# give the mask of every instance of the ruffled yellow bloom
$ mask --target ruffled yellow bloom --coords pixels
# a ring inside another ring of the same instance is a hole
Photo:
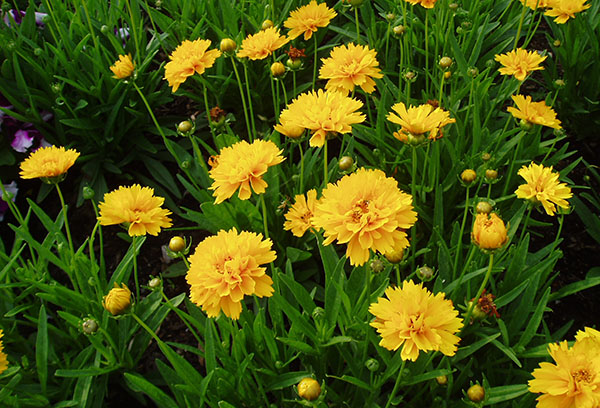
[[[119,60],[115,62],[113,66],[110,67],[110,69],[114,74],[113,78],[122,79],[129,77],[133,72],[135,68],[135,65],[132,60],[131,54],[126,55],[120,55]]]
[[[548,215],[553,216],[556,210],[556,206],[566,209],[569,208],[569,203],[565,200],[572,197],[571,189],[566,184],[558,181],[559,174],[552,171],[552,166],[546,168],[542,165],[538,165],[532,162],[528,167],[524,166],[519,170],[518,174],[525,179],[526,184],[520,185],[515,192],[518,198],[528,200],[535,204],[541,204]]]
[[[520,0],[521,3],[527,7],[528,7],[533,10],[550,7],[551,2],[554,0]]]
[[[597,342],[597,345],[600,349],[600,331],[594,329],[589,327],[585,327],[583,331],[578,331],[576,335],[576,341],[583,341],[584,338],[588,338],[593,340],[593,341]]]
[[[494,213],[487,214],[483,213],[477,213],[472,230],[471,238],[473,242],[483,250],[495,250],[501,248],[508,240],[507,233],[507,229],[502,219]]]
[[[371,49],[367,46],[356,45],[350,42],[347,46],[343,45],[333,48],[329,58],[322,59],[323,64],[319,72],[319,78],[328,80],[326,85],[326,89],[340,90],[346,94],[354,90],[355,86],[360,86],[366,93],[372,93],[375,89],[375,83],[372,78],[382,78],[383,76],[378,67],[379,64],[376,58],[376,51]]]
[[[455,119],[449,117],[449,112],[445,111],[440,108],[434,108],[431,104],[426,104],[415,107],[411,105],[407,111],[405,104],[401,102],[392,106],[392,108],[398,115],[392,112],[388,113],[387,119],[392,122],[401,125],[401,129],[393,134],[395,138],[405,143],[413,142],[419,144],[416,142],[422,142],[421,137],[426,137],[431,140],[435,140],[441,137],[441,128],[451,123],[455,123]]]
[[[211,43],[209,40],[199,39],[192,41],[186,40],[181,43],[169,57],[170,61],[165,66],[165,78],[172,88],[172,92],[176,92],[181,84],[185,82],[187,78],[195,73],[202,75],[206,69],[212,67],[219,56],[221,56],[221,51],[216,49],[207,50]]]
[[[434,295],[421,283],[415,284],[411,280],[402,282],[402,287],[390,287],[386,289],[385,294],[388,298],[379,297],[376,303],[371,304],[369,310],[376,318],[370,325],[376,328],[381,338],[379,345],[389,350],[395,351],[402,346],[401,357],[404,360],[416,361],[419,356],[420,351],[439,351],[448,356],[455,355],[460,338],[455,335],[463,325],[462,320],[458,316],[458,311],[454,308],[451,300],[445,298],[445,294],[440,292]]]
[[[128,309],[131,304],[131,292],[127,286],[123,282],[120,288],[116,282],[113,288],[109,292],[103,299],[103,307],[113,315],[119,315],[123,313]]]
[[[103,200],[99,205],[99,211],[100,215],[98,219],[101,225],[111,225],[124,224],[128,229],[129,236],[140,236],[148,234],[157,236],[162,228],[167,228],[172,226],[171,220],[168,216],[171,212],[160,207],[164,202],[164,198],[154,196],[154,189],[147,187],[142,187],[137,184],[128,187],[122,186],[115,190],[105,194]]]
[[[312,91],[300,95],[281,112],[280,119],[280,124],[275,126],[275,130],[291,138],[290,130],[309,129],[312,134],[309,144],[313,147],[320,147],[324,145],[327,135],[337,133],[346,134],[352,131],[351,125],[365,121],[365,115],[356,111],[364,105],[359,100],[348,97],[336,91],[324,91],[320,88],[317,92]]]
[[[515,118],[522,119],[530,123],[536,124],[549,127],[556,129],[561,129],[561,122],[556,118],[556,114],[553,109],[545,104],[545,101],[533,102],[531,96],[515,95],[511,96],[518,108],[508,107],[507,111],[511,113]]]
[[[189,259],[191,268],[187,271],[186,280],[191,287],[190,292],[191,301],[201,307],[210,317],[216,317],[221,310],[226,316],[238,320],[242,309],[241,302],[244,296],[255,295],[259,297],[269,297],[273,294],[272,280],[265,272],[267,268],[259,266],[273,262],[276,258],[276,253],[271,250],[272,243],[270,239],[263,240],[263,235],[244,231],[239,232],[234,228],[228,231],[221,230],[214,236],[208,237],[198,244],[194,253]]]
[[[317,228],[324,228],[325,246],[336,240],[341,244],[347,243],[346,255],[350,260],[351,265],[361,265],[369,260],[370,250],[377,251],[383,254],[409,247],[406,231],[417,221],[417,213],[413,211],[412,196],[401,191],[393,178],[388,177],[380,170],[369,170],[362,168],[342,178],[335,184],[330,184],[323,190],[321,199],[316,205],[312,224]]]
[[[253,35],[248,35],[242,42],[241,47],[237,54],[237,58],[242,58],[247,57],[252,60],[261,60],[266,58],[272,54],[273,52],[289,42],[289,38],[280,35],[279,30],[274,27],[270,27]]]
[[[73,149],[66,150],[62,147],[51,146],[41,148],[31,153],[20,165],[21,172],[20,173],[21,178],[26,179],[41,178],[48,179],[63,176],[79,157],[80,153]]]
[[[548,350],[555,363],[541,362],[539,368],[535,369],[532,374],[534,378],[528,382],[530,393],[543,393],[537,399],[537,408],[554,408],[559,407],[572,408],[588,407],[593,408],[600,406],[600,344],[591,338],[584,338],[575,342],[571,349],[566,341],[556,344],[548,344]]]
[[[545,15],[555,18],[554,22],[558,24],[563,24],[567,22],[571,18],[575,18],[575,14],[584,11],[592,6],[588,4],[585,4],[587,0],[549,0],[549,5],[547,6],[551,8],[545,12]]]
[[[315,211],[315,206],[317,202],[317,193],[315,189],[312,189],[307,192],[306,197],[302,194],[295,196],[295,202],[284,216],[286,220],[284,224],[284,230],[288,231],[291,230],[293,234],[298,237],[302,237],[307,230],[312,227],[312,218]]]
[[[249,199],[253,190],[257,195],[265,192],[268,185],[263,179],[263,175],[267,172],[268,168],[282,162],[286,159],[281,155],[283,151],[276,146],[272,141],[255,140],[252,144],[242,141],[223,149],[216,159],[217,164],[208,172],[214,181],[209,189],[214,190],[215,204],[218,204],[229,198],[239,189],[238,197],[242,200]]]
[[[504,54],[499,54],[494,57],[496,61],[504,66],[498,70],[502,75],[512,75],[520,81],[524,81],[528,74],[534,71],[545,69],[541,66],[539,66],[547,57],[541,55],[535,51],[529,51],[519,48]]]
[[[417,5],[418,4],[425,8],[430,9],[431,9],[434,7],[437,0],[405,0],[409,3],[413,5]]]
[[[2,340],[1,340],[3,336],[3,331],[4,330],[0,329],[0,374],[5,371],[8,367],[7,355],[5,354]]]
[[[300,7],[290,13],[290,17],[284,22],[284,26],[290,29],[288,36],[289,38],[294,39],[304,34],[304,40],[309,40],[314,32],[315,32],[320,28],[328,26],[330,22],[337,14],[333,9],[328,8],[326,3],[317,4],[316,0],[312,0],[309,4]]]

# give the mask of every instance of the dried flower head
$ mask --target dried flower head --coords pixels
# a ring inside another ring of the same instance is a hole
[[[169,57],[170,61],[165,66],[165,78],[172,88],[172,92],[176,92],[181,84],[184,83],[187,78],[195,73],[202,75],[206,69],[212,67],[219,56],[221,56],[221,51],[216,49],[212,50],[207,50],[211,43],[210,40],[199,39],[192,41],[186,40],[181,43]]]
[[[132,60],[131,54],[126,55],[120,55],[119,58],[110,69],[114,74],[114,78],[120,79],[124,79],[130,76],[133,72],[135,68],[135,65]]]
[[[284,224],[284,230],[288,231],[291,230],[294,236],[302,237],[308,229],[312,227],[312,218],[315,211],[315,206],[317,202],[317,193],[315,189],[311,189],[306,193],[306,197],[302,194],[295,196],[295,202],[284,216],[286,220]]]
[[[291,45],[289,51],[285,51],[288,55],[290,59],[295,60],[306,57],[305,53],[305,49],[299,49],[292,46]]]
[[[524,166],[519,170],[518,174],[525,179],[526,184],[520,185],[515,192],[518,198],[528,200],[534,204],[541,204],[548,215],[553,216],[556,210],[556,206],[565,209],[569,209],[569,204],[566,200],[572,197],[571,189],[566,184],[558,181],[559,173],[553,172],[551,167],[545,167],[542,165],[538,165],[532,162],[529,166]]]
[[[253,35],[248,35],[242,42],[241,48],[237,54],[238,58],[242,58],[247,57],[252,60],[261,60],[266,58],[289,41],[287,37],[280,35],[279,30],[274,27],[270,27]]]
[[[20,165],[21,172],[20,173],[21,178],[26,179],[40,178],[49,179],[59,178],[68,171],[79,157],[80,153],[73,149],[66,150],[64,147],[49,146],[40,148],[29,155]]]
[[[290,17],[284,22],[284,27],[289,28],[288,38],[295,39],[304,33],[304,40],[309,40],[314,32],[315,32],[320,28],[327,27],[331,20],[338,14],[332,9],[328,8],[326,3],[317,4],[316,0],[312,0],[309,4],[300,7],[290,13]]]
[[[392,110],[396,113],[388,113],[387,119],[392,122],[401,125],[400,131],[394,133],[394,137],[403,142],[408,143],[415,139],[420,140],[419,137],[424,137],[431,141],[441,137],[441,128],[451,123],[455,123],[455,119],[449,117],[449,112],[445,111],[440,108],[435,108],[430,104],[419,105],[418,107],[410,106],[407,111],[405,104],[401,102],[392,106]]]
[[[532,98],[530,96],[516,95],[511,96],[517,107],[508,107],[507,110],[509,112],[516,118],[524,120],[529,123],[550,127],[556,129],[561,129],[561,122],[557,119],[555,111],[550,107],[546,105],[544,101],[532,102]]]
[[[540,55],[537,51],[529,51],[519,48],[504,54],[500,54],[495,56],[496,61],[504,66],[498,70],[502,75],[512,75],[520,81],[524,81],[528,74],[537,70],[541,70],[545,69],[539,65],[548,57]]]
[[[113,315],[119,315],[123,313],[130,307],[131,303],[131,292],[127,286],[123,282],[120,288],[116,282],[113,288],[109,292],[103,299],[103,307]]]

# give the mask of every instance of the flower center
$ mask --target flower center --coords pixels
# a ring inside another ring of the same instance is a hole
[[[572,373],[573,378],[577,384],[584,383],[588,384],[592,382],[593,376],[587,369],[583,368]]]
[[[352,220],[355,222],[360,222],[362,219],[363,215],[367,214],[368,212],[369,200],[361,199],[355,205],[352,211]]]

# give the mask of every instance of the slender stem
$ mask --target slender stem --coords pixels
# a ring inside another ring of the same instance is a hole
[[[461,287],[461,282],[462,284],[463,277],[467,270],[469,265],[470,264],[475,253],[475,246],[473,245],[472,244],[467,257],[467,261],[465,262],[460,275],[458,279],[458,281],[451,294],[450,298],[454,300],[454,295],[457,289]],[[454,281],[454,277],[453,275],[453,279]]]
[[[96,51],[100,50],[96,36],[94,33],[89,13],[87,6],[87,1],[83,0],[81,0],[81,4],[84,10],[92,39],[93,40]]]
[[[134,279],[136,290],[136,301],[140,303],[140,295],[139,284],[138,275],[137,260],[137,256],[136,243],[137,237],[133,235],[132,240],[132,245],[134,253],[133,254],[133,263],[134,275]]]
[[[5,201],[9,207],[13,215],[20,224],[23,225],[25,224],[24,218],[22,216],[20,212],[14,203],[12,199],[12,194],[9,194],[5,188],[3,183],[1,179],[0,180],[0,189],[2,192],[2,199],[11,197],[9,198],[11,199],[6,199]]]
[[[184,264],[188,270],[190,269],[190,265],[185,255],[181,253],[179,253],[179,256],[182,260]]]
[[[425,80],[426,82],[425,89],[427,93],[429,90],[429,56],[428,27],[428,20],[429,14],[426,9],[425,12]]]
[[[233,55],[230,56],[234,71],[238,84],[239,91],[242,103],[246,124],[249,140],[252,141],[251,125],[248,116],[248,112],[244,93],[241,81],[239,74]]]
[[[517,48],[517,45],[519,40],[526,11],[527,8],[524,2],[523,4],[522,12],[521,14],[518,28],[517,33],[515,37],[515,41],[513,46],[513,50]]]
[[[141,326],[158,342],[161,342],[160,338],[157,335],[151,328],[138,317],[135,313],[131,312],[130,314],[138,323]]]
[[[328,182],[328,146],[327,135],[324,142],[323,151],[323,157],[324,163],[323,167],[324,173],[324,178],[323,185],[326,186]]]
[[[314,34],[313,33],[314,43],[314,57],[313,76],[312,86],[313,92],[315,89],[316,80],[317,68],[317,47],[318,47],[316,35]]]
[[[417,208],[416,198],[416,180],[417,160],[417,156],[416,147],[412,146],[412,163],[411,186],[411,191],[413,202],[413,207]],[[416,222],[411,229],[411,254],[412,252],[411,265],[413,271],[416,263],[415,257],[416,247]]]
[[[302,194],[304,191],[304,176],[303,178],[304,170],[304,158],[302,146],[302,142],[299,142],[298,145],[300,153],[300,193]]]
[[[130,0],[126,0],[126,4],[131,20],[131,29],[134,40],[134,42],[136,49],[136,59],[138,63],[138,65],[141,65],[141,57],[139,43],[139,37],[138,39],[134,18],[130,4]],[[84,4],[87,0],[81,0]]]
[[[264,194],[260,194],[260,199],[262,208],[263,218],[263,223],[265,235],[265,238],[269,238],[267,215],[266,205],[265,203]]]
[[[253,107],[248,78],[248,70],[246,64],[243,64],[244,68],[244,75],[247,94],[249,110],[250,120],[252,127],[252,134],[255,138],[257,136],[256,131],[255,121],[253,111]],[[252,141],[252,137],[251,140],[249,141]]]
[[[189,139],[190,139],[192,146],[198,161],[203,169],[204,169],[207,175],[209,174],[209,171],[206,163],[201,152],[198,144],[196,140],[196,136],[194,135],[190,135]],[[200,188],[197,189],[200,190]]]
[[[564,218],[564,214],[560,214],[559,224],[559,228],[555,237],[555,238],[553,245],[552,250],[553,252],[556,247],[562,231]]]
[[[177,315],[186,326],[195,338],[198,343],[201,343],[201,340],[194,329],[192,327],[185,316],[185,314],[181,312],[178,308],[173,305],[170,300],[165,294],[162,288],[160,288],[160,291],[162,296],[165,301],[165,302],[170,309],[177,314]]]
[[[493,266],[494,253],[491,253],[490,256],[489,266],[483,281],[474,299],[471,303],[466,313],[463,327],[460,332],[459,335],[463,333],[465,327],[469,324],[469,320],[473,311],[475,304],[477,304],[478,300],[483,292],[491,275],[492,270]]]
[[[105,261],[104,256],[103,239],[102,226],[98,225],[99,246],[100,250],[100,273],[102,276],[103,282],[106,282]],[[92,200],[91,200],[94,213],[97,220],[99,217],[99,215],[96,203]]]
[[[357,44],[361,43],[360,42],[360,33],[359,22],[359,18],[358,7],[354,7],[355,15],[355,19],[357,38]]]
[[[273,102],[274,114],[274,118],[275,122],[278,122],[279,110],[278,88],[272,75],[268,75],[270,76],[271,90]]]
[[[292,97],[295,97],[297,95],[296,90],[296,71],[294,71],[292,72],[293,86],[293,92]]]
[[[286,90],[284,82],[281,78],[280,80],[277,81],[281,84],[282,92],[283,90],[284,102],[284,106],[287,107],[288,103],[288,99]]]
[[[74,253],[74,248],[71,236],[71,234],[68,221],[67,211],[67,207],[65,204],[64,198],[58,183],[55,183],[55,184],[59,197],[63,211],[63,215],[65,227],[66,232],[70,250],[73,255]]]
[[[213,141],[216,145],[216,137],[215,132],[211,123],[210,109],[208,101],[207,91],[207,87],[204,81],[205,80],[202,80],[203,88],[203,97],[205,106],[207,121],[208,126],[211,132],[213,139]],[[200,155],[199,160],[202,159]]]
[[[467,217],[469,205],[469,186],[466,187],[465,208],[463,214],[459,236],[459,240],[457,246],[453,268],[452,276],[454,280],[459,260],[460,260],[460,256],[462,252],[462,247],[463,235]]]
[[[391,26],[391,21],[388,20],[388,24],[386,32],[385,47],[385,60],[387,63],[388,59],[388,55],[389,41]]]
[[[521,143],[524,135],[525,135],[525,130],[519,133],[517,144],[514,150],[513,158],[510,162],[509,169],[506,175],[506,180],[503,191],[502,196],[506,195],[510,186],[510,183],[514,169],[514,168],[518,155],[520,152]]]
[[[523,226],[519,239],[519,242],[521,242],[524,236],[526,229],[527,229],[530,218],[532,212],[533,206],[529,206],[529,209],[524,223]]]
[[[406,360],[403,360],[401,367],[399,371],[393,388],[391,393],[385,406],[385,408],[389,408],[401,382],[401,380],[402,374],[406,364]]]
[[[94,265],[96,262],[95,257],[95,253],[93,248],[95,235],[98,228],[100,228],[100,223],[101,222],[97,221],[93,229],[88,242],[88,247],[91,264]],[[99,274],[92,270],[93,277],[96,284],[96,291],[99,302],[102,300],[102,296],[103,288],[100,282],[99,278]]]
[[[443,106],[442,100],[443,96],[444,80],[445,82],[444,72],[442,72],[440,85],[439,90],[439,96],[438,100],[440,108]]]

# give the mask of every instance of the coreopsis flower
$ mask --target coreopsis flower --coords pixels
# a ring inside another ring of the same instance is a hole
[[[473,242],[483,250],[495,250],[501,248],[508,240],[507,229],[502,219],[494,213],[487,214],[483,213],[477,213],[472,230],[471,238]]]
[[[312,218],[315,211],[315,206],[317,202],[317,193],[315,189],[311,189],[306,193],[306,197],[302,194],[295,196],[295,202],[284,216],[286,220],[284,224],[284,230],[288,231],[291,230],[294,236],[302,237],[307,230],[312,227]]]
[[[288,33],[288,38],[295,39],[304,33],[304,40],[309,40],[314,32],[321,28],[328,26],[330,22],[337,14],[333,9],[328,8],[326,3],[317,4],[316,0],[312,0],[309,4],[300,7],[290,13],[290,17],[284,22],[284,27],[291,29]]]
[[[339,133],[346,134],[352,131],[351,125],[365,121],[365,115],[357,111],[364,104],[358,100],[348,97],[336,91],[324,91],[320,89],[316,91],[310,91],[300,95],[294,100],[280,114],[280,124],[275,126],[275,130],[287,136],[291,137],[302,129],[309,129],[312,134],[309,144],[314,147],[320,147],[324,145],[327,135]]]
[[[431,9],[434,7],[437,0],[405,0],[409,3],[413,5],[420,5],[425,8],[430,9]]]
[[[134,62],[132,60],[131,54],[126,55],[120,55],[119,58],[110,68],[114,75],[113,78],[122,79],[128,78],[134,72],[135,66]]]
[[[566,407],[570,408],[587,407],[600,407],[600,343],[589,337],[576,341],[570,349],[567,341],[548,345],[548,351],[555,363],[544,362],[540,363],[540,367],[534,370],[532,374],[534,378],[528,382],[530,392],[543,394],[537,398],[537,407],[542,408]]]
[[[550,5],[554,0],[520,0],[520,1],[524,6],[528,7],[533,10],[545,8],[549,7]]]
[[[548,5],[549,9],[544,13],[546,16],[555,17],[554,22],[558,24],[563,24],[567,22],[571,18],[575,18],[575,14],[583,11],[591,7],[591,5],[586,3],[587,0],[550,0]]]
[[[281,155],[283,151],[271,141],[256,140],[251,144],[245,141],[241,141],[229,147],[222,149],[216,160],[216,163],[209,172],[210,176],[214,181],[209,189],[214,191],[216,205],[231,197],[239,189],[238,196],[242,201],[250,198],[253,190],[255,194],[261,194],[265,192],[268,185],[263,178],[269,167],[279,164],[286,159]]]
[[[545,69],[539,65],[548,57],[540,55],[537,51],[529,51],[519,48],[504,54],[499,54],[494,57],[496,61],[504,66],[498,69],[501,75],[513,75],[518,81],[524,81],[528,74],[537,70],[541,70]]]
[[[455,355],[460,338],[456,334],[464,324],[451,300],[445,298],[445,294],[441,292],[434,295],[422,283],[416,284],[410,280],[403,282],[401,287],[388,287],[385,292],[386,298],[381,297],[369,306],[369,312],[375,316],[375,320],[369,324],[376,328],[381,338],[379,345],[389,350],[395,351],[402,346],[401,359],[415,361],[419,356],[420,351],[439,351],[445,355],[450,356]]]
[[[318,398],[321,392],[321,388],[319,383],[315,379],[308,377],[304,377],[297,385],[297,389],[298,395],[302,398],[307,400],[312,401]]]
[[[511,113],[515,118],[523,120],[530,123],[550,127],[556,129],[561,129],[561,122],[557,119],[555,111],[550,107],[546,105],[544,101],[532,102],[532,98],[530,96],[516,95],[511,96],[517,107],[508,107],[507,111]]]
[[[130,307],[131,303],[131,292],[127,286],[123,282],[120,287],[116,282],[113,288],[109,292],[103,299],[103,307],[109,312],[113,315],[119,315],[123,313]]]
[[[548,215],[553,216],[556,210],[556,206],[565,209],[569,209],[569,203],[565,200],[572,197],[571,189],[566,184],[558,181],[559,174],[552,171],[552,166],[546,168],[542,165],[538,165],[532,162],[529,166],[523,166],[517,173],[526,180],[526,184],[520,185],[515,192],[518,198],[528,200],[534,204],[541,204]]]
[[[425,104],[415,107],[411,105],[407,111],[405,104],[401,102],[392,106],[392,110],[396,113],[388,112],[387,119],[392,122],[401,125],[401,129],[393,134],[395,138],[405,143],[422,144],[426,137],[429,141],[441,138],[441,128],[451,123],[455,123],[455,119],[450,117],[448,112],[438,107],[434,108],[431,104]]]
[[[66,150],[64,147],[49,146],[51,147],[43,147],[31,153],[20,165],[21,170],[20,175],[23,179],[31,179],[35,178],[52,179],[59,178],[66,173],[79,157],[80,153],[73,149]]]
[[[100,215],[98,219],[101,225],[112,225],[123,224],[128,230],[129,236],[140,236],[148,234],[157,236],[162,228],[167,228],[172,226],[171,220],[168,216],[171,212],[160,207],[164,202],[164,198],[160,197],[154,196],[154,189],[135,184],[129,187],[122,186],[117,189],[104,195],[103,201],[99,205],[99,211]]]
[[[354,90],[355,86],[360,86],[367,93],[372,93],[375,89],[375,83],[372,78],[382,78],[383,76],[378,67],[379,64],[376,58],[376,51],[370,49],[366,46],[351,44],[338,46],[332,49],[329,58],[322,59],[323,64],[319,72],[319,78],[328,80],[326,85],[326,89],[333,89],[348,93]]]
[[[206,69],[212,67],[219,56],[221,56],[221,51],[216,49],[208,50],[211,44],[210,40],[198,39],[192,41],[186,40],[181,43],[169,57],[170,61],[165,66],[165,78],[172,88],[172,92],[176,92],[181,84],[184,83],[187,78],[195,73],[202,75]]]
[[[276,253],[271,250],[272,243],[270,239],[263,240],[263,235],[244,231],[239,232],[234,228],[228,231],[221,230],[216,235],[208,237],[198,244],[193,255],[189,257],[190,267],[185,278],[190,286],[190,298],[192,302],[201,307],[210,317],[216,317],[221,310],[227,317],[238,320],[242,309],[241,302],[245,296],[255,295],[259,297],[269,297],[273,294],[272,279],[265,273],[267,268],[260,266],[272,262],[276,259]]]
[[[583,331],[579,330],[576,335],[576,341],[583,341],[584,338],[589,338],[596,342],[599,347],[600,347],[600,331],[594,329],[589,327],[585,327]]]
[[[335,184],[330,184],[323,190],[321,198],[314,208],[313,225],[317,228],[323,228],[325,240],[323,245],[328,245],[335,240],[341,244],[347,243],[346,255],[350,260],[351,265],[361,265],[368,261],[371,250],[385,254],[395,250],[403,249],[409,246],[406,231],[417,221],[417,213],[413,211],[412,196],[400,190],[395,179],[388,177],[380,170],[369,170],[362,168],[342,178]]]
[[[4,330],[0,329],[0,374],[5,371],[8,367],[7,355],[5,354],[2,339],[3,335],[3,331]]]
[[[242,58],[247,57],[252,60],[261,60],[266,58],[272,54],[273,52],[289,42],[289,38],[280,35],[279,29],[271,27],[252,35],[248,35],[242,42],[240,50],[237,53],[238,58]]]

